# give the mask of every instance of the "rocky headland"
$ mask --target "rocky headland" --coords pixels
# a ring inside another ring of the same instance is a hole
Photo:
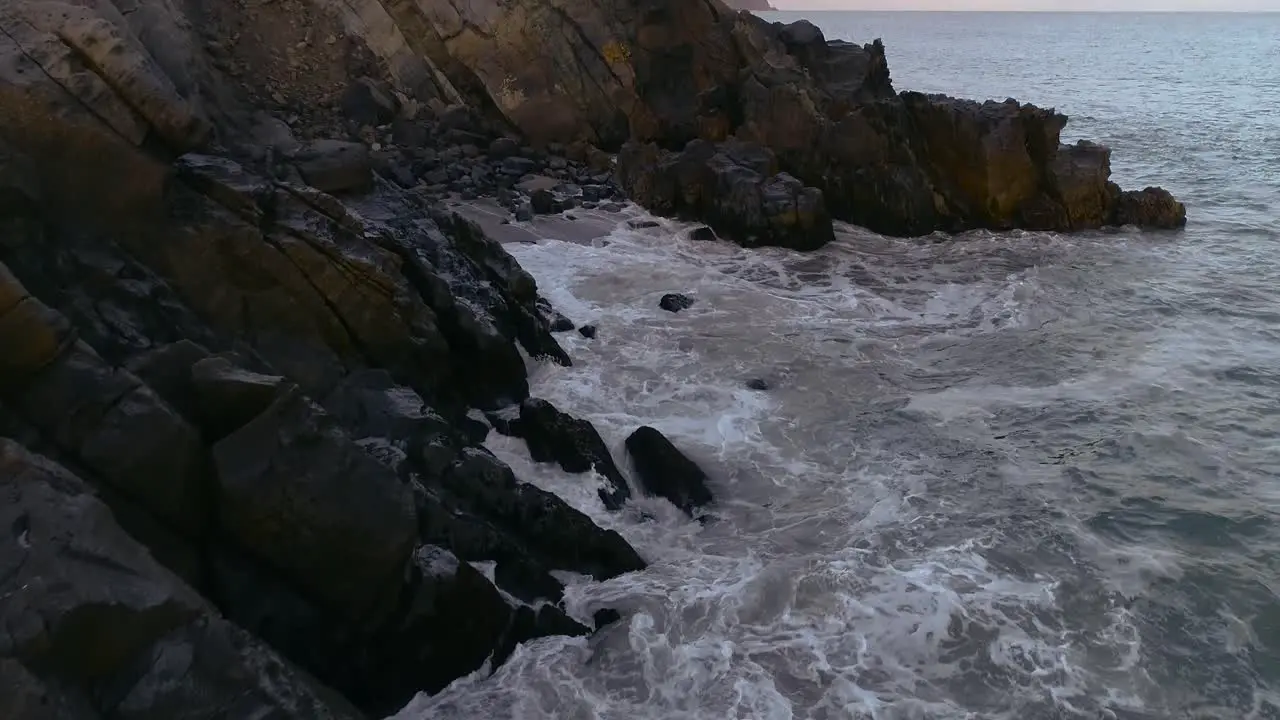
[[[775,26],[711,0],[474,0],[275,0],[12,0],[0,6],[0,494],[0,718],[358,718],[382,715],[469,672],[499,665],[521,641],[551,634],[588,634],[618,617],[609,607],[578,619],[564,613],[559,569],[605,580],[646,565],[621,536],[517,477],[481,444],[491,430],[525,439],[531,454],[597,484],[604,507],[622,509],[635,491],[662,496],[692,515],[713,501],[707,476],[655,430],[641,427],[625,444],[636,468],[634,489],[592,426],[529,394],[528,363],[572,363],[554,334],[573,329],[492,235],[448,203],[489,197],[514,223],[633,199],[657,213],[700,220],[741,244],[818,248],[831,237],[833,217],[894,235],[1013,227],[1073,230],[1116,224],[1177,228],[1186,210],[1159,188],[1125,193],[1109,181],[1109,150],[1087,143],[1059,145],[1065,116],[1012,101],[986,104],[893,91],[882,46],[829,42],[809,23]]]

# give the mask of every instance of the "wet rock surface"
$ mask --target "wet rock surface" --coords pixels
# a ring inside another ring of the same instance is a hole
[[[711,503],[713,499],[705,472],[671,443],[661,432],[645,425],[633,432],[626,440],[626,449],[635,467],[638,480],[648,493],[665,498],[692,517],[699,508]]]
[[[566,472],[575,473],[598,472],[605,480],[607,485],[599,490],[600,498],[610,510],[618,510],[630,495],[629,486],[617,467],[605,442],[590,423],[563,412],[545,400],[530,398],[521,404],[517,434],[525,439],[532,458],[538,462],[555,462]]]
[[[676,313],[689,308],[695,304],[695,300],[687,295],[676,293],[670,293],[662,296],[659,300],[659,307],[667,312]]]

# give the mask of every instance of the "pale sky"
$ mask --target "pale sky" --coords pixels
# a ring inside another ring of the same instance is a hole
[[[780,10],[798,9],[817,10],[821,9],[916,10],[1015,10],[1098,11],[1111,10],[1144,11],[1178,10],[1201,11],[1280,11],[1280,0],[770,0]]]

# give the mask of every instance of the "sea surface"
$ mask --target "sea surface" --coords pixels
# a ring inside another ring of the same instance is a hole
[[[592,639],[547,638],[524,646],[494,675],[463,678],[438,696],[417,698],[398,718],[642,719],[1280,718],[1280,15],[809,13],[829,37],[886,42],[896,87],[985,99],[1015,98],[1057,108],[1072,117],[1063,139],[1090,138],[1112,146],[1115,179],[1128,188],[1165,185],[1190,208],[1186,232],[976,233],[955,238],[890,239],[850,226],[826,249],[809,255],[688,241],[680,224],[616,232],[590,246],[552,240],[509,248],[554,303],[574,320],[599,325],[598,339],[562,335],[575,367],[536,366],[532,392],[594,422],[622,459],[624,437],[642,423],[659,427],[711,472],[719,501],[706,525],[688,520],[663,501],[643,499],[616,516],[601,508],[590,479],[531,464],[522,446],[494,435],[490,445],[526,480],[554,490],[607,526],[619,529],[653,563],[649,570],[600,584],[571,578],[568,606],[580,618],[603,606],[622,609],[624,620]],[[665,292],[688,292],[697,304],[676,316],[657,309]],[[753,377],[768,381],[766,392],[746,388]]]

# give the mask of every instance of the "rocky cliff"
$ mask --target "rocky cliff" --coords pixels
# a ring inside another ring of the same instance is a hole
[[[463,674],[500,664],[521,641],[548,634],[585,634],[612,615],[573,619],[563,613],[558,569],[606,579],[645,566],[633,548],[557,498],[521,481],[481,445],[491,425],[525,438],[533,455],[597,482],[604,507],[620,508],[632,492],[594,428],[528,395],[528,362],[572,363],[551,333],[566,326],[498,242],[438,201],[491,195],[522,220],[616,197],[615,179],[656,211],[703,217],[738,241],[815,248],[830,237],[832,215],[888,232],[1019,226],[1076,229],[1111,222],[1177,225],[1183,212],[1162,190],[1126,195],[1107,182],[1107,150],[1094,145],[1058,146],[1063,116],[1016,103],[982,104],[893,92],[881,47],[828,43],[810,26],[775,27],[710,0],[415,0],[13,0],[0,5],[0,439],[0,615],[0,718],[355,718],[384,713]],[[656,489],[691,513],[706,493]]]
[[[772,11],[776,9],[766,0],[727,0],[726,4],[732,9],[754,11]]]

